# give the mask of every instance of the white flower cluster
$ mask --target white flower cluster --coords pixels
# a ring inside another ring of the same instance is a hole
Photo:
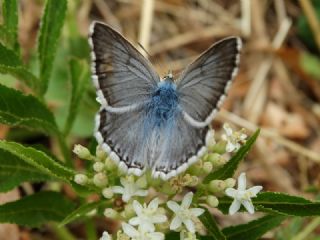
[[[230,124],[225,123],[223,126],[225,132],[226,133],[222,135],[222,139],[227,142],[226,149],[227,152],[234,152],[238,150],[245,141],[247,137],[247,135],[243,133],[243,130],[234,132],[232,128],[228,125]]]

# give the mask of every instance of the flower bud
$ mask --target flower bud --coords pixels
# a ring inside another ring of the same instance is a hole
[[[100,145],[99,144],[96,148],[96,156],[98,160],[103,161],[107,158],[107,153],[102,149]]]
[[[119,216],[118,212],[111,208],[106,208],[104,212],[105,217],[115,219]]]
[[[209,190],[214,193],[216,192],[220,192],[225,190],[226,186],[225,182],[222,180],[212,180],[209,184]]]
[[[207,204],[211,207],[217,207],[219,203],[218,198],[212,195],[209,195],[206,199]]]
[[[93,168],[95,172],[102,172],[103,171],[105,167],[104,163],[100,162],[96,162],[93,164]]]
[[[105,198],[110,199],[112,198],[114,194],[113,193],[112,189],[110,188],[104,188],[102,192],[102,194]]]
[[[76,146],[75,144],[73,151],[79,158],[89,160],[91,160],[95,157],[93,157],[88,149],[79,144],[77,144]]]
[[[129,219],[130,218],[134,217],[135,216],[135,212],[133,208],[132,204],[127,204],[126,206],[125,204],[124,212],[125,218]]]
[[[111,171],[117,169],[117,164],[112,160],[108,157],[105,159],[105,166],[107,170]]]
[[[225,180],[226,188],[233,188],[235,186],[236,182],[236,180],[232,178],[229,178]]]
[[[203,165],[203,169],[206,174],[208,174],[212,171],[213,167],[212,163],[210,162],[204,162]]]
[[[147,178],[145,174],[143,175],[138,179],[137,178],[136,185],[140,188],[146,188],[147,186]]]
[[[103,173],[98,173],[94,175],[93,179],[93,183],[98,187],[103,187],[107,185],[108,181],[107,176]]]
[[[210,146],[208,147],[210,151],[214,152],[215,153],[224,154],[226,152],[226,148],[227,142],[225,141],[219,141],[219,142],[212,146]]]
[[[74,180],[77,184],[81,185],[85,185],[88,181],[88,177],[86,175],[82,174],[77,174],[74,176]]]
[[[164,193],[168,195],[172,195],[176,193],[176,189],[168,182],[165,182],[159,190]]]

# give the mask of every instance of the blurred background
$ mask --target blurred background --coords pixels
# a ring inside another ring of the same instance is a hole
[[[68,5],[68,12],[59,44],[52,77],[46,98],[60,125],[64,125],[70,94],[70,78],[67,63],[73,57],[84,59],[88,64],[88,86],[69,140],[71,146],[75,143],[91,144],[95,112],[98,108],[89,73],[90,69],[89,50],[87,39],[89,25],[94,20],[105,22],[119,31],[136,46],[143,45],[142,53],[149,57],[161,77],[172,70],[176,79],[181,70],[214,42],[232,35],[240,36],[244,42],[239,73],[231,89],[224,105],[213,125],[219,136],[223,122],[228,122],[236,128],[245,128],[249,134],[258,127],[262,128],[262,132],[253,150],[242,164],[240,170],[245,171],[252,184],[264,186],[264,190],[279,191],[316,199],[320,191],[320,124],[320,0],[313,0],[148,0],[69,0]],[[20,0],[19,38],[25,63],[34,71],[38,69],[35,52],[37,36],[43,9],[43,0]],[[304,220],[297,218],[286,222],[288,228],[282,228],[265,237],[276,239],[292,239],[296,234],[312,224],[311,234],[307,239],[316,239],[320,232],[319,219],[310,219]],[[45,143],[55,152],[57,143],[40,134],[20,129],[10,129],[5,126],[0,126],[0,137],[26,143]],[[21,232],[21,239],[53,239],[46,229],[30,231],[26,229],[19,229],[15,226],[0,225],[0,236],[6,236],[3,231],[7,231],[11,234]],[[241,213],[236,217],[225,217],[216,211],[215,215],[222,226],[247,221],[249,216]],[[28,90],[13,78],[6,75],[1,75],[0,83],[26,91]],[[11,201],[19,196],[18,191],[0,195],[0,202]],[[80,237],[82,227],[74,224],[73,230]],[[100,219],[96,224],[104,229],[108,223]]]

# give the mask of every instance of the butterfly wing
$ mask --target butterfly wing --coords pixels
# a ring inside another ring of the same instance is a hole
[[[159,81],[159,76],[153,70],[149,61],[142,56],[123,36],[105,24],[98,22],[94,22],[90,27],[90,33],[89,40],[92,50],[92,63],[93,81],[97,91],[98,99],[104,108],[111,112],[121,112],[130,111],[144,102],[149,98],[152,91],[157,85]]]
[[[178,80],[177,89],[184,118],[190,125],[199,128],[209,125],[212,120],[215,116],[225,97],[226,93],[232,82],[238,70],[241,46],[242,46],[241,39],[236,37],[232,37],[220,41],[212,46],[190,65],[185,69]]]

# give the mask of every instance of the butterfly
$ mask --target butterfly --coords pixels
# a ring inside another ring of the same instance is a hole
[[[196,162],[206,151],[206,144],[211,133],[209,126],[225,98],[227,92],[237,72],[240,59],[241,39],[237,37],[230,37],[213,44],[182,72],[176,82],[171,73],[161,79],[152,66],[149,60],[143,57],[136,48],[119,33],[106,24],[99,22],[93,22],[90,27],[89,40],[91,50],[93,81],[96,89],[97,99],[101,106],[96,118],[95,138],[100,145],[119,166],[125,172],[139,176],[147,169],[151,169],[152,177],[166,180],[186,170],[188,166]]]

